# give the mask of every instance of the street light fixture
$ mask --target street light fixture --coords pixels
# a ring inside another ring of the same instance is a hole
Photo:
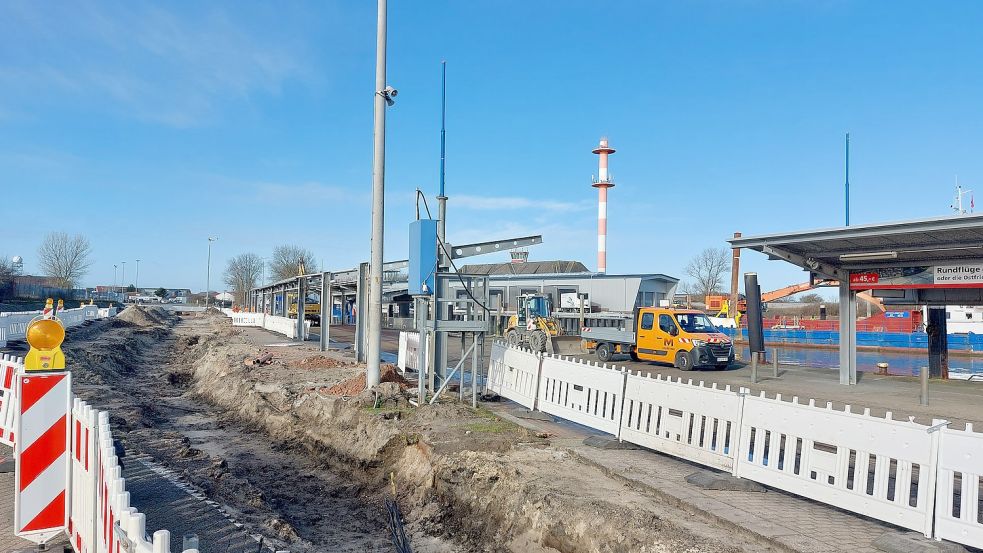
[[[206,276],[205,307],[207,307],[209,303],[210,289],[210,266],[211,248],[212,242],[216,241],[218,237],[208,237],[208,254],[207,261]]]

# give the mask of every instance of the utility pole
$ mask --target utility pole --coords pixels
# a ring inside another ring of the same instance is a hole
[[[139,265],[140,259],[136,259],[136,269],[135,284],[135,288],[136,286],[138,293],[139,291]]]
[[[846,133],[845,148],[846,157],[845,158],[845,226],[850,226],[850,195],[849,172],[850,137],[849,133]]]
[[[211,249],[212,243],[218,239],[214,237],[208,237],[208,252],[206,270],[206,274],[205,307],[207,307],[209,303],[210,289],[210,265]]]
[[[737,327],[737,332],[740,333],[739,300],[740,257],[741,252],[739,247],[732,248],[731,281],[730,295],[727,316],[734,319]],[[735,232],[733,236],[736,239],[742,237],[741,232]],[[738,338],[741,335],[737,334]]]
[[[392,104],[395,90],[386,86],[387,0],[378,0],[376,78],[374,100],[374,141],[373,164],[371,257],[370,258],[368,306],[359,306],[360,311],[359,316],[367,316],[367,359],[366,378],[367,388],[380,383],[380,364],[381,342],[384,218],[385,127],[386,107]]]
[[[126,289],[125,280],[125,260],[120,263],[122,264],[121,277],[121,292],[125,293]],[[124,296],[124,303],[125,301],[125,294]]]
[[[118,268],[118,264],[114,264],[114,278],[113,280],[111,289],[113,293],[115,293],[117,289]]]
[[[440,150],[439,191],[438,198],[438,235],[439,239],[442,243],[446,243],[446,204],[447,198],[445,194],[445,146],[446,130],[445,126],[446,118],[446,61],[441,61],[442,76],[441,83],[441,127]]]
[[[446,98],[446,61],[441,61],[441,124],[440,147],[439,185],[438,198],[438,225],[437,232],[439,242],[445,246],[438,248],[438,273],[443,269],[449,269],[450,261],[445,259],[444,249],[446,248],[446,206],[447,198],[445,192]],[[443,378],[447,365],[447,357],[446,334],[434,331],[434,365],[431,369],[431,374]],[[439,319],[439,310],[445,308],[436,299],[443,294],[441,279],[435,276],[434,283],[434,318]]]

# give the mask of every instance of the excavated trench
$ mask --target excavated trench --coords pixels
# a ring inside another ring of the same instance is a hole
[[[741,541],[729,532],[674,510],[644,490],[634,489],[523,429],[484,411],[451,402],[414,409],[398,383],[390,382],[357,394],[360,369],[339,353],[324,357],[304,347],[276,348],[272,365],[249,367],[242,361],[256,356],[263,341],[272,339],[262,331],[233,329],[219,313],[179,320],[152,309],[130,309],[117,318],[73,332],[64,349],[74,370],[79,395],[113,413],[111,421],[127,450],[148,455],[225,507],[245,527],[279,549],[294,551],[392,551],[382,502],[394,492],[406,516],[414,551],[615,552],[719,552],[760,550],[759,544]]]

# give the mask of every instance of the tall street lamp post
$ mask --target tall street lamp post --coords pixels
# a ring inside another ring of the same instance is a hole
[[[209,303],[210,289],[210,265],[211,249],[212,243],[218,239],[215,237],[208,237],[208,252],[206,274],[206,290],[205,307],[207,307]]]

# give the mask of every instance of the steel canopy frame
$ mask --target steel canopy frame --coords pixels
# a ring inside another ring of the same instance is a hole
[[[819,277],[839,280],[840,318],[840,384],[856,385],[856,325],[857,291],[850,287],[850,273],[881,268],[948,265],[955,263],[983,263],[983,215],[959,216],[841,227],[757,236],[737,237],[727,240],[733,248],[751,249],[765,254],[772,260],[779,259],[800,267]],[[947,296],[919,290],[911,296],[923,303],[944,303]],[[958,298],[963,302],[983,304],[983,291],[975,296],[965,295]]]

